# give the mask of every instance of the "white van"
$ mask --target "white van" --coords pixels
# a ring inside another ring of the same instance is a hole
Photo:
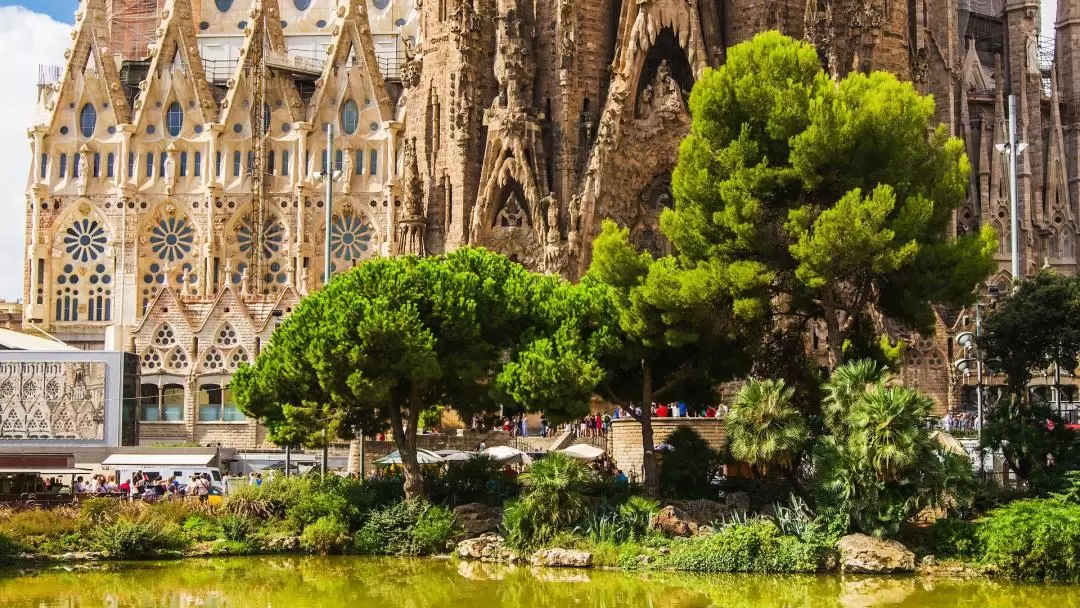
[[[115,475],[119,483],[132,480],[133,475],[140,471],[152,478],[160,478],[166,480],[175,476],[183,488],[190,483],[193,475],[206,475],[210,477],[212,486],[223,494],[228,492],[228,486],[218,467],[212,466],[215,456],[211,454],[169,454],[148,453],[144,454],[117,454],[107,457],[100,466]]]

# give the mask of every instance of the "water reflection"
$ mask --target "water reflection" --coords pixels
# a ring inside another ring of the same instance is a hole
[[[1080,598],[1075,588],[1032,585],[1026,586],[987,581],[934,580],[906,577],[695,575],[663,573],[628,573],[599,570],[551,570],[435,560],[288,557],[208,559],[59,568],[23,573],[15,571],[0,572],[0,606],[15,608],[194,608],[488,608],[707,608],[711,607],[784,608],[861,608],[871,606],[1017,608],[1080,608]]]

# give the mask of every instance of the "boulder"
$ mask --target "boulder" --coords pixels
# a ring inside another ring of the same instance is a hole
[[[840,555],[840,568],[845,572],[877,574],[909,572],[915,571],[916,555],[897,541],[877,539],[863,534],[854,534],[842,537],[836,545]]]
[[[677,501],[668,501],[663,504],[667,505],[671,505],[684,511],[699,522],[712,522],[725,520],[729,516],[730,510],[726,504],[712,500],[701,499],[697,500]]]
[[[533,554],[530,562],[534,566],[567,568],[586,568],[592,566],[592,554],[584,551],[563,549],[559,548],[548,549],[540,550]]]
[[[519,556],[504,545],[503,538],[494,534],[488,533],[475,538],[462,541],[457,545],[456,550],[459,557],[493,563],[512,563],[520,560]]]
[[[729,509],[736,509],[744,511],[748,511],[750,508],[750,495],[746,492],[739,491],[728,493],[725,498],[725,502]]]
[[[652,518],[651,527],[671,536],[682,537],[690,537],[697,533],[701,528],[700,522],[678,507],[668,505],[662,509]]]
[[[468,503],[454,508],[454,516],[456,524],[463,532],[466,539],[475,538],[484,534],[497,532],[502,522],[502,508],[494,507],[481,503]]]

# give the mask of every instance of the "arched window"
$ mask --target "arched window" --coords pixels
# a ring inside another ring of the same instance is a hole
[[[231,7],[233,3],[233,0],[215,0],[215,4],[219,11],[223,12],[227,12]]]
[[[169,135],[175,137],[180,134],[183,124],[184,118],[183,111],[179,102],[174,101],[167,107],[166,118],[166,128]]]
[[[64,256],[53,259],[53,270],[54,320],[60,322],[86,321],[97,322],[111,321],[112,275],[112,261],[107,255],[107,235],[103,224],[86,216],[74,220],[65,230],[57,234]]]
[[[93,136],[95,129],[97,116],[95,107],[92,104],[88,103],[81,108],[79,120],[80,130],[83,136],[88,138]]]
[[[294,4],[298,11],[305,11],[311,5],[311,0],[294,0]]]
[[[140,420],[146,422],[179,422],[183,420],[184,402],[184,386],[177,384],[168,384],[160,388],[155,384],[141,384],[139,398]]]
[[[354,134],[358,125],[359,113],[358,106],[354,100],[350,99],[343,104],[341,111],[341,122],[342,130],[347,134]]]

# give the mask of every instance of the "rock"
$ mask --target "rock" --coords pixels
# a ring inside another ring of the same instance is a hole
[[[660,510],[653,518],[651,523],[651,527],[672,536],[683,537],[690,537],[697,533],[701,527],[701,523],[680,508],[670,505]]]
[[[563,549],[559,548],[548,549],[540,550],[533,554],[531,561],[532,566],[550,567],[571,568],[586,568],[591,566],[592,562],[592,554],[584,551]]]
[[[729,492],[725,498],[725,503],[729,509],[736,509],[744,511],[748,511],[750,508],[750,497],[748,492]]]
[[[862,534],[853,534],[841,538],[837,545],[840,556],[840,565],[843,572],[878,574],[887,573],[912,572],[915,570],[915,554],[896,541],[878,539]]]
[[[270,552],[293,552],[299,550],[300,546],[300,541],[299,537],[293,536],[278,536],[269,538],[264,541],[264,549]]]
[[[727,519],[730,512],[729,507],[725,504],[717,501],[702,499],[697,500],[679,501],[668,501],[663,504],[667,505],[671,505],[683,510],[693,518],[700,522],[708,522],[723,521]]]
[[[485,534],[475,538],[462,541],[456,547],[457,554],[462,558],[494,563],[511,563],[521,560],[515,552],[504,546],[502,537],[492,534]]]
[[[458,506],[454,510],[455,522],[459,528],[463,530],[465,539],[475,538],[484,534],[497,532],[502,522],[502,508],[494,507],[481,503],[470,503]]]

